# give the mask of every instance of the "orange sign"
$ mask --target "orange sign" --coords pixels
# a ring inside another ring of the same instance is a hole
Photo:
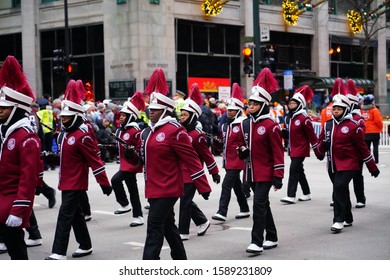
[[[225,86],[230,87],[230,79],[228,78],[216,78],[196,77],[189,77],[188,80],[188,92],[191,88],[192,84],[197,83],[201,92],[218,92],[218,88],[221,86]]]

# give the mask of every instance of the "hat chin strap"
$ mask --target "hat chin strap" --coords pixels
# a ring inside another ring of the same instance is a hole
[[[62,129],[68,129],[73,127],[76,121],[78,116],[77,115],[73,115],[74,118],[73,119],[72,123],[67,127],[64,125],[62,121],[61,120],[61,125]]]
[[[167,108],[162,109],[164,110],[160,116],[157,122],[156,123],[160,122],[163,118],[163,116],[164,118],[167,111]]]
[[[1,125],[7,126],[9,124],[13,117],[16,111],[17,106],[13,106],[13,108],[5,123],[4,123]]]
[[[262,103],[261,107],[258,112],[255,116],[255,120],[256,119],[260,116],[261,116],[262,112],[264,109],[266,105],[266,103],[264,102],[260,102]]]

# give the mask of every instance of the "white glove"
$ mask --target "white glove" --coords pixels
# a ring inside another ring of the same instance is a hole
[[[10,227],[19,227],[22,223],[22,218],[12,215],[9,215],[7,220],[6,221],[6,225]]]

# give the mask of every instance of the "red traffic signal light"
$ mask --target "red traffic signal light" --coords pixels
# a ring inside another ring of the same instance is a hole
[[[69,74],[75,74],[77,72],[78,64],[75,62],[69,62],[71,63],[67,63],[65,69],[66,73]]]

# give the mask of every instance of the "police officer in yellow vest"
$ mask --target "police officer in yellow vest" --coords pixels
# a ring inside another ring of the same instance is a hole
[[[173,98],[173,99],[175,102],[175,112],[178,119],[180,120],[181,110],[181,109],[184,105],[185,101],[185,99],[187,96],[185,93],[177,89],[176,94]]]
[[[54,114],[50,105],[45,105],[41,107],[41,108],[36,114],[40,122],[42,129],[43,133],[42,146],[43,151],[50,152],[52,152],[52,147],[53,133],[55,130],[56,123],[55,121]],[[49,164],[45,158],[44,164],[45,166],[44,167],[45,171],[49,169]],[[50,166],[51,169],[54,170],[56,166]]]

